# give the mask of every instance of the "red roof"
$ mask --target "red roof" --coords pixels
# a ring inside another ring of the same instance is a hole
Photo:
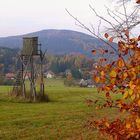
[[[14,78],[15,76],[15,74],[13,73],[8,73],[4,76],[9,79],[11,78]]]

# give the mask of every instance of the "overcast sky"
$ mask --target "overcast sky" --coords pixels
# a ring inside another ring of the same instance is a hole
[[[101,15],[106,16],[106,11],[104,6],[112,7],[111,0],[0,0],[0,37],[5,36],[17,35],[32,32],[41,30],[46,29],[67,29],[80,31],[85,32],[84,30],[83,30],[79,27],[75,25],[75,21],[68,14],[65,10],[66,7],[70,12],[84,23],[87,25],[89,25],[92,23],[96,28],[98,24],[98,19],[94,16],[93,12],[90,10],[89,5],[90,4],[98,11],[99,11]]]

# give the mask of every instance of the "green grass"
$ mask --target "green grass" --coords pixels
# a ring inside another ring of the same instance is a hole
[[[114,118],[118,114],[115,109],[96,110],[94,106],[88,107],[85,101],[85,99],[89,98],[94,100],[99,99],[103,101],[104,96],[96,93],[96,89],[92,88],[67,87],[63,86],[63,81],[59,79],[50,80],[46,81],[46,92],[50,98],[50,102],[46,103],[31,103],[17,102],[7,95],[12,88],[13,87],[7,86],[0,86],[0,139],[3,140],[77,140],[81,138],[81,137],[85,140],[103,140],[104,138],[100,136],[96,130],[89,131],[86,127],[84,127],[87,121],[92,115],[94,119],[98,119],[104,116],[111,118]]]

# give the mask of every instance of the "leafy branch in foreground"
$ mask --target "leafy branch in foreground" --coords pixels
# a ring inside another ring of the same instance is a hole
[[[110,32],[105,34],[105,39],[101,38],[94,32],[75,17],[68,12],[70,16],[71,16],[79,23],[81,27],[88,31],[112,48],[110,44],[116,37],[117,39],[117,48],[114,48],[115,52],[117,52],[118,57],[112,63],[107,63],[107,58],[101,58],[95,67],[97,71],[93,75],[93,79],[100,84],[98,91],[105,93],[106,97],[106,101],[100,108],[108,107],[110,108],[114,107],[118,109],[121,113],[126,111],[126,114],[124,118],[119,117],[111,121],[106,118],[99,120],[94,120],[89,123],[89,127],[93,128],[94,126],[100,132],[107,137],[112,140],[140,140],[140,36],[133,38],[132,37],[130,32],[132,28],[139,24],[139,18],[138,11],[134,10],[131,14],[127,15],[127,9],[125,5],[127,1],[125,0],[121,0],[124,12],[125,13],[116,13],[112,12],[107,8],[109,15],[118,23],[116,24],[112,23],[108,20],[98,14],[92,6],[90,7],[97,17],[98,17],[111,25]],[[112,98],[111,94],[121,94],[120,98],[116,100]],[[107,50],[102,50],[103,57],[105,53],[109,53],[109,49]],[[93,50],[92,52],[95,56],[97,54],[97,50]],[[138,5],[140,4],[140,0],[135,0]],[[107,39],[107,41],[104,40]]]

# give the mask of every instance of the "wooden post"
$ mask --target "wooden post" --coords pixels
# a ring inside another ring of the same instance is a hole
[[[40,89],[40,93],[43,98],[44,95],[44,79],[43,72],[43,68],[42,59],[41,61],[41,78]]]
[[[33,97],[33,100],[36,101],[36,90],[34,80],[34,67],[33,60],[33,56],[32,54],[31,61],[31,93]]]
[[[22,63],[21,76],[21,85],[22,95],[25,99],[26,98],[26,94],[25,85],[23,77],[24,77],[24,64],[23,66],[24,60],[24,56],[22,54],[21,59],[22,59]]]

